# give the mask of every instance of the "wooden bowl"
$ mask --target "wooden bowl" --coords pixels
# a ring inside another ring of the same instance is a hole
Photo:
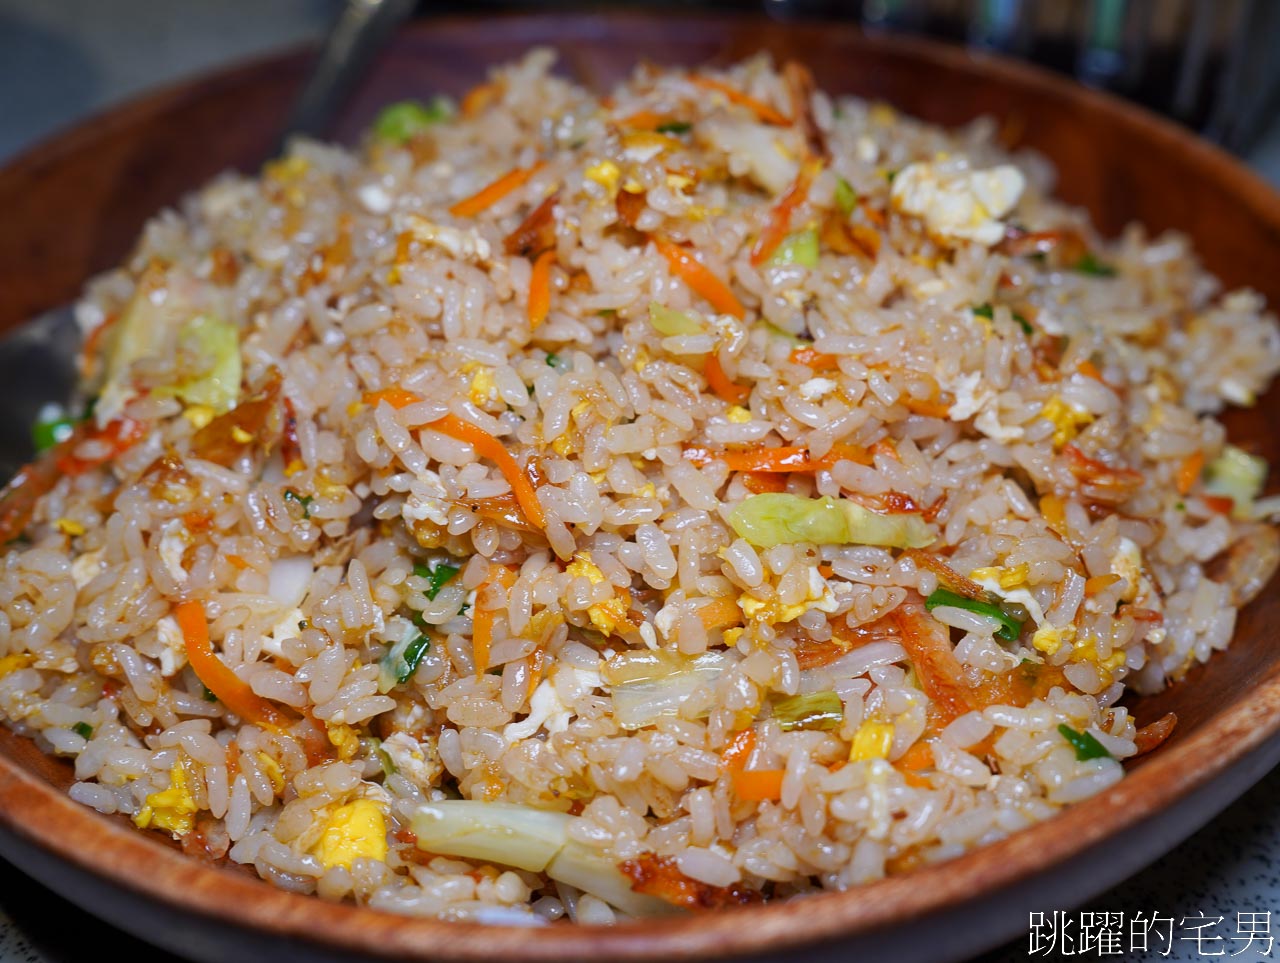
[[[242,871],[205,865],[120,821],[100,817],[64,796],[72,768],[4,729],[0,737],[0,855],[117,926],[200,961],[270,955],[275,960],[397,959],[432,960],[707,959],[805,949],[807,959],[889,954],[897,961],[950,959],[972,954],[1025,931],[1028,912],[1071,908],[1146,865],[1211,818],[1280,759],[1280,652],[1270,627],[1280,619],[1280,600],[1270,591],[1243,612],[1233,646],[1169,691],[1134,704],[1140,723],[1174,709],[1181,721],[1170,743],[1137,764],[1122,783],[1051,820],[957,860],[841,893],[718,913],[600,928],[558,926],[529,930],[403,918],[279,891]],[[561,15],[417,23],[394,42],[344,119],[339,133],[354,137],[380,104],[407,96],[460,91],[481,80],[487,67],[541,43],[559,47],[566,72],[601,88],[622,77],[638,60],[685,64],[728,60],[762,50],[808,62],[823,88],[885,100],[929,121],[953,125],[987,113],[1021,127],[1021,141],[1047,154],[1060,169],[1060,196],[1087,207],[1102,230],[1113,233],[1131,221],[1188,232],[1206,263],[1229,286],[1248,284],[1280,304],[1280,198],[1225,154],[1154,116],[1030,67],[917,40],[865,36],[841,25],[781,25],[754,19]],[[0,331],[74,297],[87,277],[124,257],[145,218],[228,166],[253,166],[264,157],[307,66],[307,56],[294,52],[164,90],[89,121],[26,154],[0,173]],[[1266,424],[1280,401],[1274,390],[1256,408],[1229,416],[1233,435],[1275,462],[1280,446]]]

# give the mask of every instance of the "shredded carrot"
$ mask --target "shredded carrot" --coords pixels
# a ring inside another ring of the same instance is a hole
[[[1084,586],[1084,592],[1086,596],[1091,597],[1096,596],[1111,586],[1120,581],[1121,577],[1114,574],[1104,574],[1086,579]]]
[[[748,95],[722,80],[702,75],[694,75],[690,79],[695,85],[721,93],[732,103],[745,107],[752,111],[758,119],[766,123],[781,126],[790,125],[792,121],[770,105]]]
[[[215,655],[209,636],[207,616],[202,604],[197,601],[187,601],[176,606],[173,614],[183,634],[187,656],[193,670],[200,681],[229,711],[246,720],[277,732],[287,729],[291,720],[281,709],[259,696]]]
[[[751,394],[751,388],[734,382],[729,378],[723,369],[716,352],[711,352],[705,359],[703,373],[710,389],[716,396],[727,403],[734,405],[741,405],[748,400]]]
[[[810,345],[794,348],[788,359],[793,363],[803,365],[816,371],[836,369],[840,361],[838,356],[820,352]]]
[[[1179,466],[1176,477],[1176,485],[1178,493],[1184,496],[1188,494],[1201,474],[1205,459],[1204,451],[1196,451],[1185,459]]]
[[[916,788],[932,788],[932,784],[927,776],[913,771],[907,771],[902,773],[904,781],[907,785]]]
[[[950,406],[938,400],[927,400],[904,396],[898,400],[911,412],[918,415],[943,419],[949,418]]]
[[[486,82],[472,88],[463,98],[460,105],[460,112],[465,117],[473,117],[485,109],[496,99],[500,92],[498,85],[494,82]]]
[[[476,608],[473,620],[473,658],[476,678],[480,679],[489,667],[489,657],[495,617],[499,610],[486,608],[481,604],[478,592]],[[509,590],[516,580],[516,573],[505,566],[494,563],[489,566],[487,574],[487,584],[496,582]],[[482,585],[480,593],[485,589]]]
[[[385,402],[393,408],[400,409],[419,402],[423,400],[422,396],[409,390],[397,387],[392,387],[365,393],[362,399],[363,403],[370,406],[375,406],[381,402]]]
[[[899,462],[901,461],[894,442],[891,438],[886,437],[878,440],[872,445],[870,451],[873,456],[882,457]]]
[[[679,123],[679,119],[669,114],[661,114],[648,109],[643,109],[618,121],[619,126],[635,130],[653,131],[660,127],[675,123]]]
[[[1093,362],[1086,358],[1077,365],[1077,372],[1083,375],[1099,382],[1105,383],[1102,374]]]
[[[752,801],[777,800],[781,798],[782,786],[785,770],[756,770],[735,772],[732,776],[732,784],[735,795],[741,800]]]
[[[527,312],[531,329],[537,329],[546,318],[549,311],[551,295],[551,270],[556,261],[556,253],[553,248],[539,254],[533,265],[530,279]]]
[[[112,460],[142,439],[146,432],[143,423],[127,418],[117,418],[101,429],[92,428],[82,436],[72,436],[77,439],[70,449],[75,449],[83,440],[93,440],[104,444],[104,454],[90,458],[83,458],[74,454],[71,450],[55,449],[60,452],[55,459],[56,468],[64,475],[76,476]]]
[[[510,485],[518,503],[528,521],[539,529],[545,529],[545,515],[539,502],[532,482],[500,440],[482,429],[452,415],[446,415],[435,421],[419,426],[443,433],[471,445],[478,455],[495,463]],[[402,408],[422,400],[416,393],[400,388],[390,388],[364,394],[363,400],[367,405],[384,401],[396,408]]]
[[[751,754],[754,750],[756,741],[755,731],[749,728],[737,733],[721,755],[720,768],[723,772],[738,772],[745,768]]]
[[[228,563],[238,568],[244,569],[249,567],[249,563],[241,556],[236,554],[226,554],[224,557]]]
[[[807,446],[784,446],[720,452],[698,447],[687,447],[682,454],[685,459],[701,467],[714,460],[723,460],[732,471],[785,473],[792,472],[811,472],[832,467],[840,460],[849,460],[864,464],[870,463],[867,450],[855,445],[835,445],[821,458],[813,459]]]
[[[212,521],[213,517],[211,513],[206,511],[197,511],[193,510],[183,514],[182,519],[183,523],[189,531],[195,532],[202,531],[208,527]]]
[[[860,209],[866,218],[877,227],[883,229],[887,227],[888,222],[884,213],[866,201],[860,205]]]
[[[699,617],[705,629],[709,632],[714,630],[742,624],[742,612],[734,599],[727,597],[719,597],[703,605],[698,611]]]
[[[546,165],[540,161],[529,167],[514,169],[472,195],[457,202],[448,210],[456,217],[471,217],[482,212],[525,184]]]
[[[784,473],[747,471],[742,473],[740,477],[743,484],[752,494],[785,492],[787,487],[787,479]]]
[[[1235,504],[1234,499],[1228,496],[1221,496],[1205,494],[1200,497],[1208,509],[1220,514],[1229,514],[1234,510]]]
[[[672,270],[696,293],[707,301],[720,313],[732,315],[740,320],[745,319],[746,310],[728,286],[689,252],[673,242],[656,238],[651,238],[656,249],[667,261]]]
[[[480,428],[451,415],[447,415],[443,418],[432,423],[428,427],[471,445],[479,455],[493,461],[505,476],[528,520],[540,530],[546,527],[545,515],[530,479],[499,439]]]
[[[814,177],[821,168],[820,162],[806,161],[802,166],[795,180],[782,196],[770,213],[768,222],[758,238],[750,254],[750,263],[754,266],[759,266],[770,258],[789,233],[792,216],[796,208],[806,200]]]
[[[901,770],[917,771],[927,769],[934,765],[934,757],[931,744],[926,741],[917,741],[900,757],[894,763],[895,767]]]

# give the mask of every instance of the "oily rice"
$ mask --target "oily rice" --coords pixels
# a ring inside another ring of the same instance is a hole
[[[1216,412],[1255,400],[1280,366],[1276,324],[1251,291],[1222,292],[1177,234],[1099,239],[1082,214],[1051,199],[1052,169],[1039,157],[998,148],[988,121],[943,131],[876,104],[814,92],[804,67],[749,60],[726,72],[644,69],[605,99],[549,74],[550,54],[533,51],[461,102],[395,108],[354,152],[304,140],[253,178],[226,175],[149,224],[128,263],[92,283],[79,309],[92,414],[10,485],[1,504],[0,711],[10,726],[75,764],[73,799],[178,838],[193,857],[246,864],[275,886],[404,913],[507,923],[586,922],[847,887],[956,856],[1030,825],[1121,780],[1122,762],[1166,733],[1137,731],[1119,696],[1157,690],[1229,643],[1236,613],[1269,580],[1279,557],[1258,461],[1228,445]]]

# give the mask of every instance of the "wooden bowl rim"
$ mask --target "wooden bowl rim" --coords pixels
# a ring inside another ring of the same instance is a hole
[[[19,837],[95,877],[164,905],[219,923],[369,956],[426,960],[490,960],[502,954],[541,962],[593,957],[702,959],[794,947],[900,924],[1016,884],[1127,829],[1200,788],[1280,731],[1280,677],[1273,668],[1246,697],[1222,708],[1190,734],[1171,743],[1113,787],[1037,825],[951,861],[835,893],[714,913],[626,923],[607,928],[560,926],[532,929],[412,918],[286,892],[246,874],[202,863],[77,803],[8,757],[13,748],[30,742],[5,730],[0,736],[0,822]],[[1026,64],[920,38],[862,34],[849,24],[812,22],[781,25],[753,16],[680,14],[680,22],[730,32],[737,25],[768,23],[778,31],[841,31],[852,48],[876,48],[920,61],[922,67],[977,74],[1045,96],[1054,105],[1073,103],[1129,129],[1159,151],[1177,150],[1200,176],[1216,182],[1280,234],[1280,194],[1222,150],[1143,109]],[[297,60],[304,53],[293,51],[265,56],[165,87],[83,121],[15,157],[3,174],[32,173],[92,143],[101,133],[163,109],[171,101]],[[566,42],[636,25],[652,25],[657,17],[643,14],[516,14],[495,18],[455,16],[418,21],[408,32],[502,29],[516,35],[526,27],[555,23]]]

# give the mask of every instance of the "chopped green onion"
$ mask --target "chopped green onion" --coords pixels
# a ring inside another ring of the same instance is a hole
[[[686,312],[668,308],[655,301],[649,304],[649,320],[654,329],[665,337],[698,335],[706,332],[705,326],[698,320]]]
[[[997,638],[1007,641],[1016,641],[1021,633],[1023,623],[1007,613],[997,604],[972,599],[945,589],[938,589],[926,599],[926,609],[930,611],[941,606],[959,608],[973,613],[992,618],[1000,622],[1000,627],[995,634]]]
[[[550,367],[556,367],[560,361],[559,357],[553,353],[548,353],[545,359],[545,363]]]
[[[1087,732],[1079,732],[1064,724],[1057,726],[1059,732],[1074,749],[1078,761],[1086,761],[1098,758],[1112,758],[1111,754],[1098,741],[1094,736]]]
[[[447,120],[452,116],[453,110],[449,100],[438,96],[429,104],[408,100],[392,104],[382,109],[372,125],[373,132],[378,139],[398,144],[404,144],[433,124]]]
[[[286,489],[283,494],[285,501],[293,501],[300,505],[302,509],[304,519],[310,519],[309,506],[315,498],[312,496],[304,496],[291,489]]]
[[[976,306],[971,309],[975,317],[980,317],[991,321],[994,317],[994,311],[993,307],[989,302]],[[1029,335],[1034,333],[1034,328],[1026,318],[1017,311],[1011,311],[1013,320],[1021,326],[1024,332]]]
[[[894,181],[899,171],[895,169],[893,170],[885,170],[884,175],[886,180],[891,186]]]
[[[217,697],[207,686],[201,685],[203,700],[210,703],[215,703],[219,701]]]
[[[444,586],[458,574],[461,567],[445,563],[437,563],[433,568],[423,564],[415,564],[414,573],[417,577],[427,580],[429,584],[424,593],[429,600],[434,600]]]
[[[935,530],[916,514],[880,515],[854,502],[827,496],[815,499],[787,493],[764,493],[750,496],[730,512],[728,520],[735,532],[752,544],[761,547],[808,542],[816,544],[855,544],[905,548],[922,548],[932,544],[936,537]]]
[[[838,209],[846,216],[852,212],[857,202],[857,193],[850,183],[841,176],[837,181],[834,197]]]
[[[819,255],[819,243],[816,230],[804,230],[787,235],[781,242],[767,262],[772,265],[796,264],[808,268],[817,267]]]
[[[369,742],[373,754],[378,760],[383,773],[384,777],[388,777],[397,773],[398,770],[389,754],[382,746],[382,740],[375,737],[370,737]]]
[[[689,132],[692,128],[692,124],[687,122],[679,121],[672,121],[657,126],[655,130],[659,133],[670,134],[683,134]]]
[[[93,727],[84,722],[77,722],[72,728],[72,730],[86,740],[92,738],[94,731]]]
[[[785,732],[798,729],[813,730],[829,730],[838,728],[843,720],[843,703],[834,691],[825,691],[808,694],[798,695],[777,702],[774,707],[773,716]]]
[[[32,440],[37,453],[43,452],[70,438],[78,421],[70,416],[61,415],[38,421],[32,426]]]
[[[415,633],[409,635],[392,645],[379,663],[379,691],[385,694],[397,685],[405,684],[413,676],[430,645],[429,636]]]
[[[1098,260],[1092,252],[1086,252],[1073,267],[1076,272],[1097,277],[1113,277],[1117,273],[1115,268]]]

